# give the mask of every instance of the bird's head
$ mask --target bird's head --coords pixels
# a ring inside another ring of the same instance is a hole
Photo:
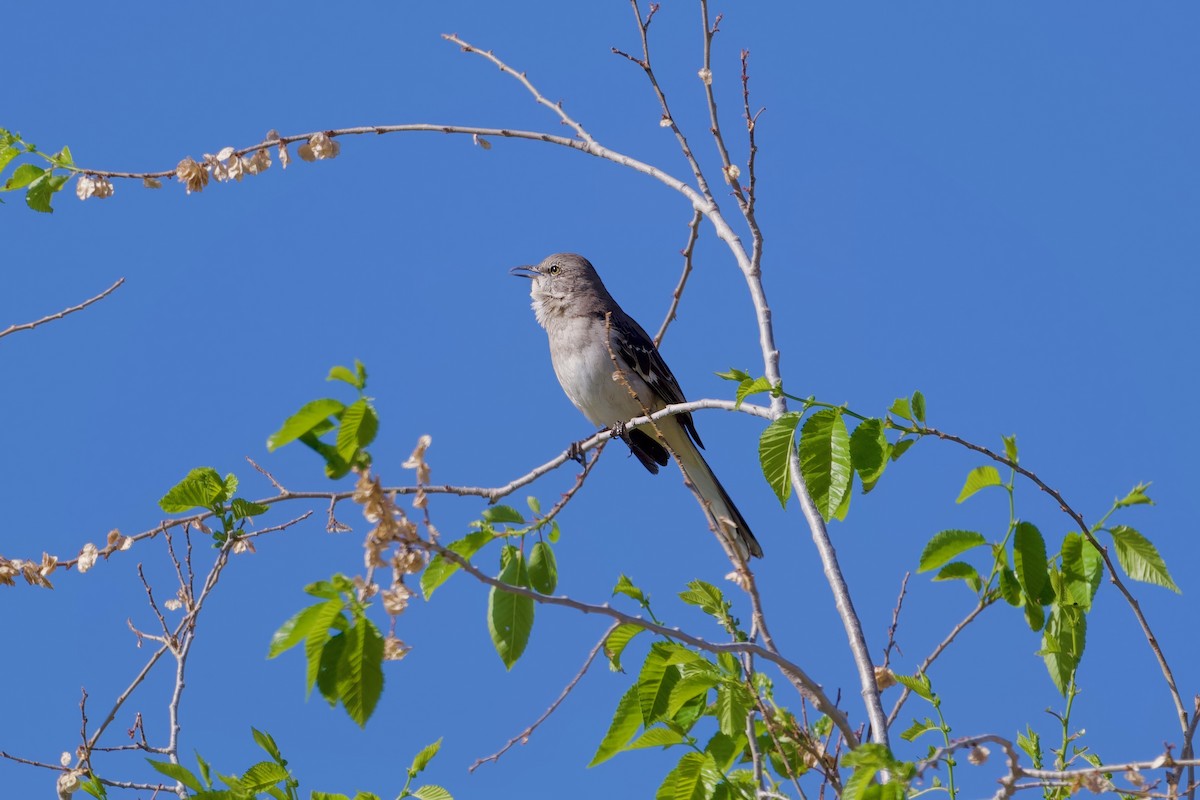
[[[606,296],[607,292],[592,264],[581,255],[572,253],[556,253],[547,257],[536,265],[516,267],[510,270],[510,274],[531,279],[531,290],[532,304],[539,322],[544,327],[550,318],[579,308],[578,300],[599,295]]]

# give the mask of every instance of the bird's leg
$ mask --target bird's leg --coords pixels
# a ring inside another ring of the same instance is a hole
[[[623,421],[619,421],[610,428],[611,433],[614,438],[626,439],[627,429],[627,424]]]
[[[585,463],[583,444],[586,440],[575,441],[570,444],[567,450],[567,454],[568,458],[577,461],[582,467]]]

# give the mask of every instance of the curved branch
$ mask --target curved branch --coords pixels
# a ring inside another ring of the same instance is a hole
[[[126,281],[123,276],[101,293],[77,305],[29,323],[13,324],[0,332],[0,338],[18,332],[32,329],[44,324],[61,319],[70,314],[80,311],[89,306],[102,300],[112,293]]]

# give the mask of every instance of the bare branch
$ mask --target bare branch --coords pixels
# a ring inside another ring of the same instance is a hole
[[[123,276],[103,292],[77,305],[29,323],[11,325],[0,332],[0,338],[18,332],[32,329],[44,324],[61,319],[68,315],[79,311],[102,300],[126,282]]]
[[[588,670],[610,635],[621,623],[615,621],[605,632],[596,644],[591,650],[582,666],[556,699],[543,714],[528,727],[519,734],[511,739],[498,751],[489,756],[477,760],[467,769],[472,772],[486,762],[495,762],[517,743],[525,744],[534,731],[547,719],[548,719],[567,697]]]
[[[665,318],[658,332],[654,338],[654,344],[656,348],[660,346],[669,325],[675,318],[682,294],[693,267],[692,259],[694,250],[699,234],[699,225],[703,217],[702,213],[698,210],[694,210],[693,217],[689,225],[689,234],[685,246],[681,251],[684,261],[684,268],[676,288],[673,293],[672,301]]]
[[[907,583],[912,573],[906,571],[893,612],[892,621],[888,631],[888,642],[884,652],[884,660],[882,666],[885,668],[889,667],[891,650],[895,649],[903,655],[902,651],[897,644],[895,640],[895,634],[898,627],[899,618],[906,592]]]

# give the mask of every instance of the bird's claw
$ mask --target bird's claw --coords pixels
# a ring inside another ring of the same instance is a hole
[[[575,441],[570,444],[567,450],[567,454],[568,458],[577,462],[582,466],[585,465],[584,453],[582,445],[583,441]]]

